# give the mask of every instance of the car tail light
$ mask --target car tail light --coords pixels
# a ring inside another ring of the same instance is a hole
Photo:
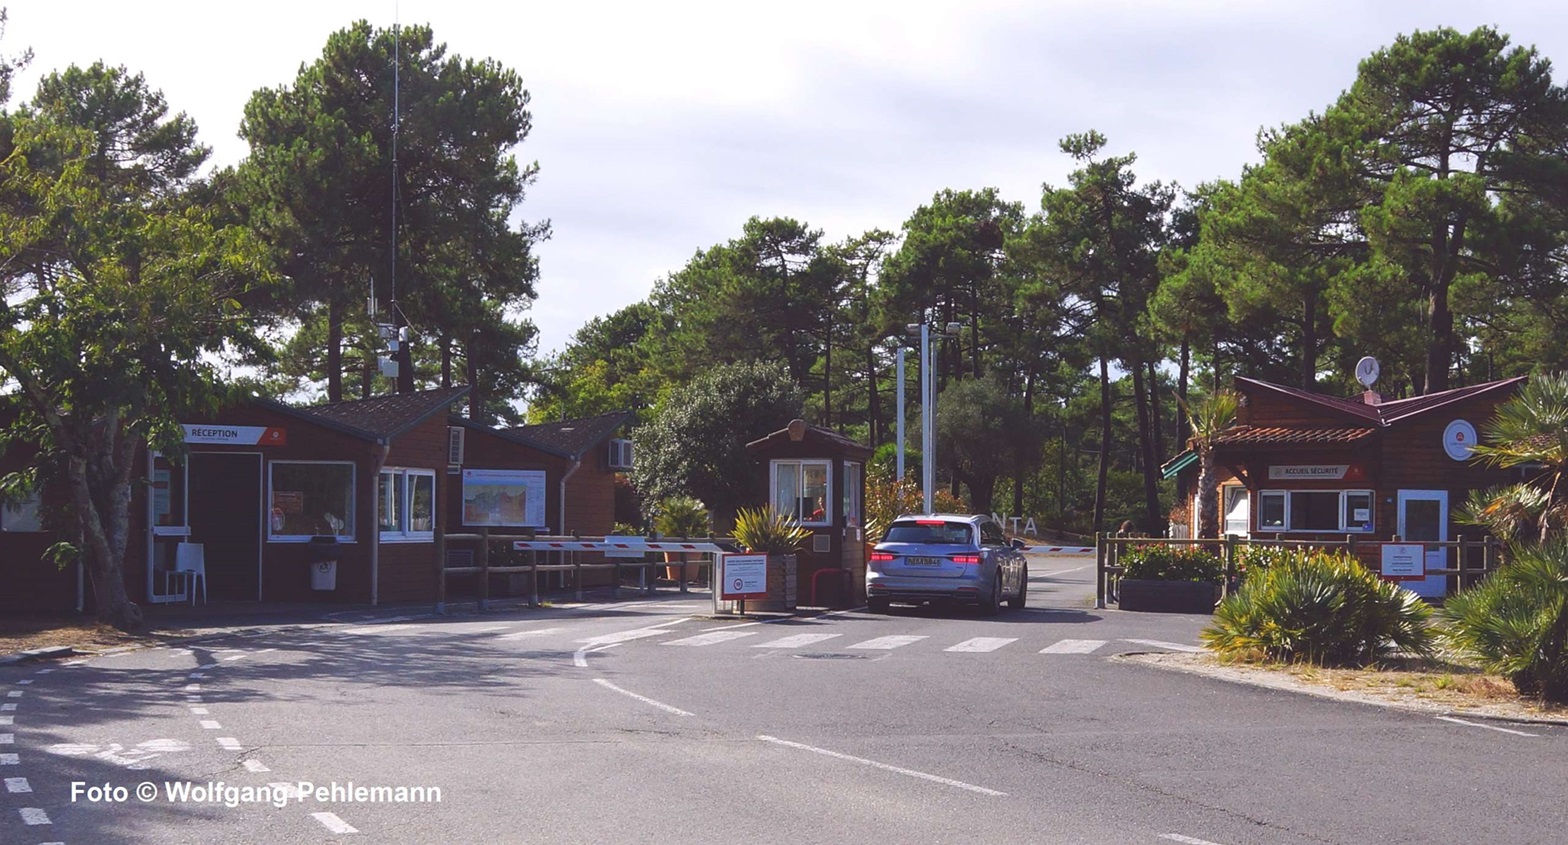
[[[959,554],[951,556],[952,562],[960,564],[965,564],[978,565],[981,561],[981,556],[974,554]]]
[[[928,526],[940,526],[945,524],[945,520],[916,520],[916,524]]]
[[[886,552],[879,552],[875,551],[871,553],[869,560],[873,562],[891,562],[896,557],[892,553]]]

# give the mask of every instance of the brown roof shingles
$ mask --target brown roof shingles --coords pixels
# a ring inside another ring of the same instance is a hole
[[[1247,445],[1340,444],[1354,442],[1375,434],[1377,429],[1368,427],[1321,428],[1256,427],[1241,426],[1221,432],[1216,439],[1216,445]]]
[[[470,389],[466,386],[455,387],[379,396],[368,399],[294,408],[295,415],[317,419],[342,429],[348,429],[370,439],[386,441],[394,438],[438,413],[444,413],[451,404],[466,395]]]
[[[516,427],[505,430],[510,434],[525,441],[543,446],[552,451],[565,454],[576,459],[608,438],[626,423],[631,417],[631,411],[617,411],[592,417]]]

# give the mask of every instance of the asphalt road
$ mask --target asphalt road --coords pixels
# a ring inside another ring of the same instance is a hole
[[[1115,660],[1117,653],[1194,649],[1203,618],[1091,610],[1092,563],[1082,556],[1033,560],[1030,608],[986,620],[963,612],[900,609],[888,617],[855,612],[762,624],[710,619],[698,595],[443,618],[353,618],[59,665],[0,668],[0,843],[425,842],[577,843],[892,842],[1147,843],[1562,843],[1565,839],[1568,732],[1561,728],[1454,721],[1255,688]]]

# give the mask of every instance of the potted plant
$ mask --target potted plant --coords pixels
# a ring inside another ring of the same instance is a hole
[[[734,532],[735,541],[749,552],[768,555],[769,597],[762,609],[794,610],[796,605],[794,591],[789,588],[795,584],[798,562],[795,554],[813,534],[792,517],[774,512],[767,508],[742,508],[737,514]],[[775,597],[772,575],[775,571],[782,574],[782,588]]]
[[[689,496],[675,496],[661,502],[654,520],[654,528],[660,536],[681,538],[704,537],[708,534],[710,517],[707,508],[701,501]],[[685,583],[686,567],[686,553],[665,553],[666,562],[675,562],[679,565],[666,567],[666,578],[681,583]]]
[[[1219,557],[1200,548],[1155,544],[1131,546],[1119,557],[1123,571],[1117,592],[1119,605],[1122,610],[1211,614],[1220,598],[1223,567]]]

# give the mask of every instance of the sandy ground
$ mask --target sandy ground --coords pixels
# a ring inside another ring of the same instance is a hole
[[[1506,680],[1465,667],[1446,665],[1393,665],[1372,669],[1328,669],[1303,665],[1248,664],[1223,662],[1210,654],[1185,654],[1153,653],[1125,655],[1118,659],[1240,683],[1383,706],[1428,712],[1522,721],[1543,721],[1568,724],[1568,709],[1520,699]]]

